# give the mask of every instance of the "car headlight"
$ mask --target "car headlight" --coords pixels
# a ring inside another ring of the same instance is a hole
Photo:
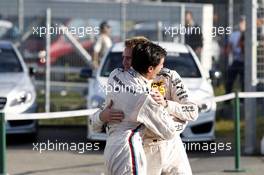
[[[93,98],[92,96],[91,103],[90,102],[91,106],[90,104],[91,108],[99,108],[97,107],[101,108],[103,105],[105,100],[103,100],[105,99],[99,96],[94,96]]]
[[[28,91],[23,91],[19,93],[18,93],[16,97],[10,104],[10,106],[14,106],[23,104],[27,103],[31,101],[33,97],[32,93]]]
[[[212,101],[206,100],[208,101],[203,101],[202,103],[198,105],[199,113],[205,113],[209,112],[212,108]]]

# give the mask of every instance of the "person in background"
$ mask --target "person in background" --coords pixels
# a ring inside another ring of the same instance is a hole
[[[226,93],[230,93],[232,91],[234,83],[239,74],[240,78],[240,84],[243,92],[244,88],[244,34],[246,27],[246,25],[245,16],[241,16],[240,19],[239,26],[239,30],[233,32],[230,36],[228,45],[227,50],[227,54],[231,53],[233,57],[233,61],[231,65],[228,67],[227,74],[227,78],[225,86]]]
[[[101,58],[102,58],[108,49],[112,46],[112,42],[110,37],[111,33],[111,28],[109,24],[105,21],[100,24],[100,33],[94,46],[93,60],[93,64],[94,68],[98,68],[100,63]]]
[[[203,39],[201,27],[194,22],[193,15],[191,11],[187,11],[185,14],[185,25],[186,29],[185,38],[185,44],[188,44],[195,52],[199,58],[200,58],[203,45]]]

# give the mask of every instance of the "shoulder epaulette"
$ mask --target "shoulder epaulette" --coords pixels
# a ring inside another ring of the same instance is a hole
[[[167,68],[162,68],[160,72],[159,71],[158,76],[167,76],[171,77],[171,70]]]
[[[124,69],[122,68],[118,68],[116,69],[120,72],[124,72]]]
[[[134,77],[138,76],[137,75],[137,72],[134,71],[136,70],[130,69],[126,71],[128,72],[128,73]]]

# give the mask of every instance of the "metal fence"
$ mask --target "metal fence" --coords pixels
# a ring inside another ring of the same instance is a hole
[[[257,74],[256,77],[258,81],[264,83],[264,3],[259,2],[258,4],[257,15],[257,49],[257,53],[256,74]]]
[[[52,26],[57,27],[61,24],[74,27],[87,26],[95,27],[99,25],[101,21],[108,20],[112,28],[112,38],[114,42],[122,41],[126,37],[142,34],[153,40],[178,41],[183,42],[183,35],[176,35],[172,37],[164,34],[164,28],[170,26],[177,26],[184,23],[184,16],[186,11],[192,11],[195,22],[200,25],[204,33],[203,38],[203,44],[204,44],[201,61],[204,67],[208,70],[214,67],[220,69],[223,73],[227,72],[227,66],[232,60],[227,59],[223,52],[227,42],[228,35],[224,34],[219,36],[213,37],[207,34],[213,26],[217,27],[221,26],[226,27],[230,25],[235,31],[237,28],[239,15],[243,14],[243,4],[234,4],[232,9],[227,5],[214,5],[214,9],[211,5],[185,3],[117,3],[77,1],[72,2],[67,0],[59,1],[51,1],[47,2],[43,1],[24,0],[9,1],[5,0],[0,2],[0,13],[3,19],[7,19],[13,23],[21,33],[17,38],[15,34],[9,36],[12,41],[19,40],[19,48],[28,65],[36,67],[37,73],[35,77],[39,92],[43,92],[43,88],[45,77],[45,59],[39,57],[40,50],[45,50],[45,36],[40,36],[34,33],[33,27],[45,27],[46,9],[50,7],[52,14]],[[65,36],[61,35],[51,35],[51,81],[53,81],[51,90],[55,92],[67,91],[80,93],[85,92],[86,80],[80,79],[78,74],[81,68],[88,65],[69,42]],[[259,23],[258,32],[257,63],[256,65],[258,81],[263,82],[263,45],[262,28],[263,5],[260,4],[258,10]],[[76,36],[81,45],[91,54],[93,50],[93,44],[96,38],[95,33],[90,35]],[[72,85],[77,82],[76,87]]]
[[[45,56],[41,55],[46,48],[46,35],[39,31],[46,26],[46,9],[51,8],[51,26],[57,28],[62,24],[69,28],[88,27],[94,28],[99,26],[102,21],[108,20],[112,30],[112,38],[114,42],[118,42],[128,37],[136,35],[144,35],[152,40],[178,41],[182,42],[184,41],[181,35],[169,36],[164,35],[164,27],[177,26],[184,23],[184,16],[186,11],[192,11],[195,22],[200,26],[205,33],[211,30],[212,24],[212,20],[208,20],[208,18],[212,19],[213,11],[212,5],[173,3],[117,3],[77,1],[70,1],[66,0],[60,1],[47,1],[23,0],[9,1],[5,0],[0,2],[0,13],[3,19],[13,22],[17,32],[5,39],[11,40],[17,44],[28,66],[36,68],[35,82],[39,96],[40,111],[44,111],[45,91]],[[51,55],[51,73],[50,77],[51,81],[51,111],[71,110],[73,106],[76,108],[86,108],[85,99],[87,89],[87,80],[79,78],[79,73],[82,68],[89,66],[87,62],[78,52],[65,35],[61,34],[51,35],[50,57]],[[211,36],[204,34],[203,40],[204,46],[201,61],[205,68],[210,69],[212,64],[211,55],[212,55],[211,42]],[[81,46],[91,55],[93,51],[93,45],[97,35],[93,33],[74,36]]]

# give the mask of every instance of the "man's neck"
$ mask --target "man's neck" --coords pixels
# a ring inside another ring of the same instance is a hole
[[[147,74],[140,74],[143,80],[147,83],[147,87],[151,88],[151,83],[152,85],[153,79]]]
[[[149,81],[153,79],[147,74],[141,74],[145,79]]]
[[[194,21],[192,20],[188,23],[187,24],[188,27],[193,26],[194,26]]]
[[[137,72],[138,75],[143,79],[145,79],[143,80],[150,82],[148,81],[153,81],[153,79],[147,74],[143,74],[142,72],[142,74],[133,69],[133,67],[131,67],[127,70],[131,69],[136,72]]]

